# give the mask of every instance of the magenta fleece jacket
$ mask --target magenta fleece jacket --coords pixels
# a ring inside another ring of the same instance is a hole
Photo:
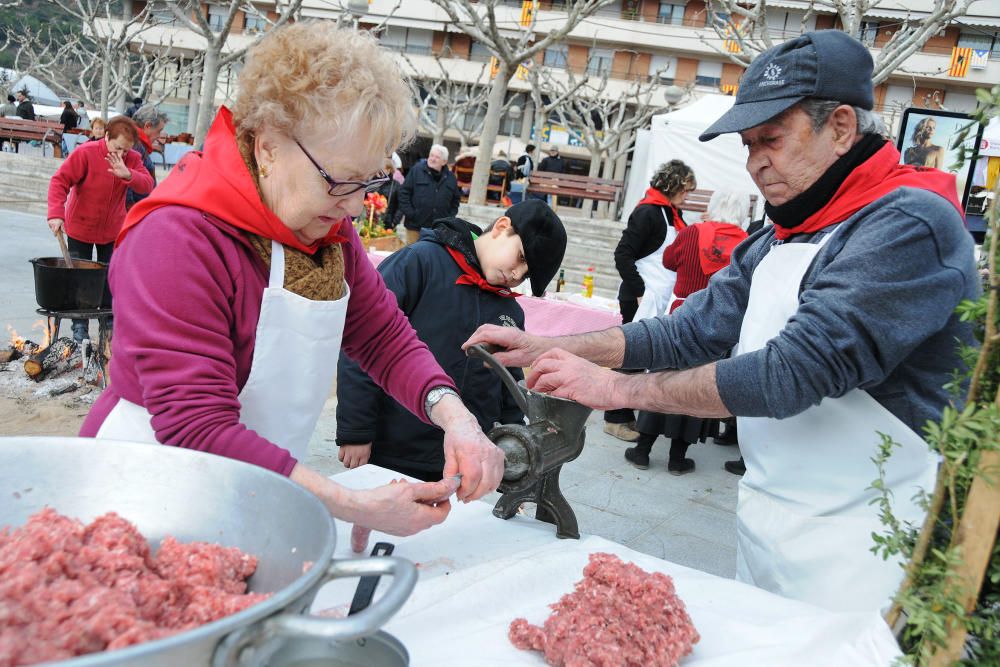
[[[92,408],[79,435],[93,438],[120,397],[146,408],[152,416],[152,425],[159,442],[208,452],[252,463],[288,476],[296,462],[289,452],[240,424],[238,395],[249,375],[262,296],[268,281],[267,269],[241,231],[216,218],[187,207],[169,206],[157,209],[132,230],[114,254],[109,273],[115,317],[110,384]],[[378,273],[371,265],[352,226],[344,225],[351,240],[344,244],[345,278],[351,290],[342,345],[343,352],[358,363],[388,394],[424,420],[423,400],[431,387],[455,385],[416,335]]]

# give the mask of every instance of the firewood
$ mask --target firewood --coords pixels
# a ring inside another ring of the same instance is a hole
[[[71,338],[58,338],[52,345],[37,351],[26,358],[24,362],[24,369],[27,375],[37,382],[47,377],[62,374],[79,367],[80,361],[77,351],[77,345]]]
[[[18,359],[21,355],[21,351],[11,345],[6,348],[0,350],[0,363],[6,363]]]
[[[0,350],[0,363],[5,363],[16,360],[23,357],[32,355],[38,350],[39,346],[30,340],[18,339],[18,345],[11,343],[4,348]]]

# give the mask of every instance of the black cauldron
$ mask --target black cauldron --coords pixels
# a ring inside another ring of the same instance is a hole
[[[107,284],[108,264],[85,260],[73,260],[73,268],[69,268],[63,258],[35,258],[29,261],[33,264],[36,301],[40,307],[52,311],[89,310],[99,308],[111,308],[111,294]]]

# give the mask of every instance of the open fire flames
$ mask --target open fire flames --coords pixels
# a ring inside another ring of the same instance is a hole
[[[50,328],[44,320],[34,323],[32,329],[41,329],[41,343],[36,343],[18,334],[10,325],[6,327],[11,339],[5,348],[0,348],[0,364],[5,365],[8,370],[13,370],[11,362],[21,361],[24,373],[35,382],[64,376],[73,372],[79,372],[77,379],[81,384],[104,386],[104,373],[102,368],[106,363],[106,359],[101,358],[102,352],[97,345],[91,345],[88,340],[79,345],[70,337],[59,337],[52,341]]]

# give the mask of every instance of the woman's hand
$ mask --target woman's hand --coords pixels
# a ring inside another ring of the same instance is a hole
[[[111,151],[106,155],[106,159],[110,166],[108,171],[114,175],[125,180],[131,180],[132,174],[128,167],[125,164],[121,156],[116,152]]]
[[[370,442],[365,444],[349,445],[342,445],[339,447],[338,458],[349,470],[367,464],[370,459],[372,444]]]
[[[53,234],[54,235],[58,235],[59,231],[64,226],[64,220],[60,218],[50,218],[47,222],[48,225]]]
[[[298,462],[292,471],[290,479],[310,491],[320,499],[334,517],[365,528],[377,530],[399,536],[412,535],[444,521],[451,509],[448,498],[458,489],[459,481],[456,477],[430,483],[402,483],[398,482],[367,490],[354,490],[345,488]]]
[[[412,535],[444,521],[451,509],[449,498],[458,488],[459,479],[448,478],[439,482],[408,482],[401,480],[373,489],[351,491],[350,504],[357,508],[357,516],[353,521],[356,527],[355,532],[362,532],[359,527],[377,530],[397,536]]]
[[[446,479],[461,475],[461,484],[456,496],[465,503],[474,500],[496,490],[502,480],[504,469],[504,456],[502,451],[486,437],[475,418],[458,397],[449,395],[444,397],[432,409],[430,418],[445,431],[444,444],[445,464],[442,476]]]

